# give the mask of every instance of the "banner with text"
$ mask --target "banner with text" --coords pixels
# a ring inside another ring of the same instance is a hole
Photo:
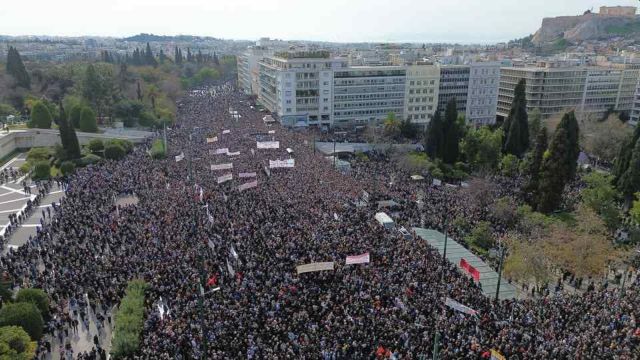
[[[269,168],[293,168],[295,165],[295,159],[289,159],[285,160],[269,160]]]
[[[280,141],[265,141],[261,142],[257,142],[257,148],[260,149],[278,149],[280,145],[279,142]]]
[[[356,264],[369,263],[370,261],[370,255],[368,252],[360,255],[347,256],[346,259],[346,264]]]
[[[219,184],[232,180],[233,176],[233,174],[231,173],[220,176],[220,177],[217,178],[217,183]]]
[[[207,143],[211,143],[219,141],[218,140],[218,138],[216,137],[212,137],[214,138],[206,138]]]
[[[315,262],[317,263],[313,263],[302,265],[297,266],[296,269],[298,274],[309,272],[323,271],[330,270],[334,270],[334,262]]]
[[[250,178],[258,176],[256,172],[253,172],[249,173],[239,173],[239,178]]]
[[[257,180],[251,182],[243,184],[237,187],[240,192],[251,188],[257,187],[258,183]]]
[[[472,315],[476,315],[477,313],[475,310],[468,307],[452,299],[447,297],[445,303],[445,305],[451,308],[460,312]]]
[[[220,170],[232,169],[233,167],[233,163],[227,163],[223,164],[212,164],[211,167],[211,171]]]

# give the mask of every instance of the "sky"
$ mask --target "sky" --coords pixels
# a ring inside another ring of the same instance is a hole
[[[0,9],[0,35],[110,36],[124,37],[142,33],[151,33],[161,35],[175,35],[184,34],[243,40],[255,40],[261,37],[268,37],[287,40],[306,40],[348,42],[380,42],[384,41],[484,43],[495,43],[525,36],[536,31],[544,17],[580,14],[593,7],[595,13],[601,5],[638,6],[638,0],[542,0],[532,1],[510,0],[236,0],[30,0],[26,1],[4,1]]]

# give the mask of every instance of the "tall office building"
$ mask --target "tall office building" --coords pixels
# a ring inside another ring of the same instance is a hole
[[[501,69],[501,74],[498,105],[498,116],[507,117],[511,107],[515,87],[520,79],[526,79],[526,88],[527,106],[528,112],[538,107],[544,119],[574,109],[578,115],[584,117],[599,116],[609,109],[630,112],[633,106],[635,89],[640,72],[635,65],[618,64],[607,67],[531,67],[519,68],[509,67]]]
[[[469,86],[467,93],[467,102],[465,112],[465,118],[467,123],[475,126],[490,125],[496,123],[496,117],[498,98],[498,87],[500,80],[500,73],[501,63],[497,62],[475,62],[470,65]]]
[[[453,98],[455,98],[458,112],[464,114],[466,113],[467,97],[469,87],[470,65],[440,65],[440,79],[438,99],[438,109],[442,114],[445,111],[447,103]]]
[[[333,103],[333,126],[340,127],[364,126],[368,124],[375,125],[381,124],[389,113],[394,113],[398,119],[404,119],[404,109],[406,68],[398,66],[369,66],[365,67],[352,67],[334,71],[333,76],[333,90],[334,94]]]
[[[418,125],[425,127],[434,115],[438,104],[438,99],[440,79],[440,70],[438,66],[419,62],[415,64],[406,66],[405,106],[404,111],[405,118]]]

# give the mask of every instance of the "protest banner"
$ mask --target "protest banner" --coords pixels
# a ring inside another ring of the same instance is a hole
[[[289,159],[285,160],[269,160],[269,168],[293,168],[295,165],[295,159]]]
[[[228,130],[224,130],[223,129],[222,134],[228,134],[232,131]]]
[[[445,303],[445,305],[457,311],[468,314],[472,315],[476,315],[477,313],[475,310],[468,307],[452,299],[447,297]]]
[[[233,163],[227,163],[223,164],[212,164],[211,167],[211,171],[220,170],[232,169],[233,167]]]
[[[334,270],[334,262],[318,262],[314,263],[311,263],[297,266],[296,269],[298,274],[309,272],[323,271],[328,270]]]
[[[180,153],[182,154],[175,156],[175,161],[178,162],[184,159],[185,157],[184,153]]]
[[[280,145],[279,146],[279,141],[263,141],[261,142],[257,142],[257,149],[278,149]]]
[[[231,173],[220,176],[220,177],[217,178],[217,183],[219,184],[232,180],[233,176],[233,174]]]
[[[256,172],[253,172],[249,173],[239,173],[239,178],[247,178],[256,177],[257,175],[257,173]]]
[[[363,254],[358,255],[348,256],[346,258],[346,264],[356,264],[369,263],[370,261],[370,256],[368,252]]]
[[[238,191],[242,192],[243,191],[247,189],[257,187],[258,183],[257,180],[251,182],[243,184],[239,186],[238,187]]]
[[[220,149],[216,149],[214,153],[215,155],[224,154],[228,153],[228,148],[218,148]]]
[[[218,140],[218,138],[216,137],[212,137],[214,138],[206,138],[206,142],[209,143],[217,142]]]

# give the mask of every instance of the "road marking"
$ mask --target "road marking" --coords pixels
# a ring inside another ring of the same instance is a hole
[[[15,202],[21,201],[25,201],[27,200],[26,198],[22,198],[20,199],[10,200],[2,202],[0,202],[0,205],[2,205]]]
[[[39,224],[22,224],[19,226],[24,227],[41,227],[41,225]]]
[[[26,196],[27,194],[23,191],[16,189],[14,189],[4,185],[3,184],[0,188],[11,191],[12,192],[24,195]]]
[[[0,211],[0,213],[16,213],[20,211],[21,210],[23,209],[11,209],[13,210],[8,210]]]
[[[18,160],[24,160],[19,158],[21,156],[19,155],[18,155],[11,160],[5,164],[1,167],[0,168],[0,172],[8,167],[14,162]]]

